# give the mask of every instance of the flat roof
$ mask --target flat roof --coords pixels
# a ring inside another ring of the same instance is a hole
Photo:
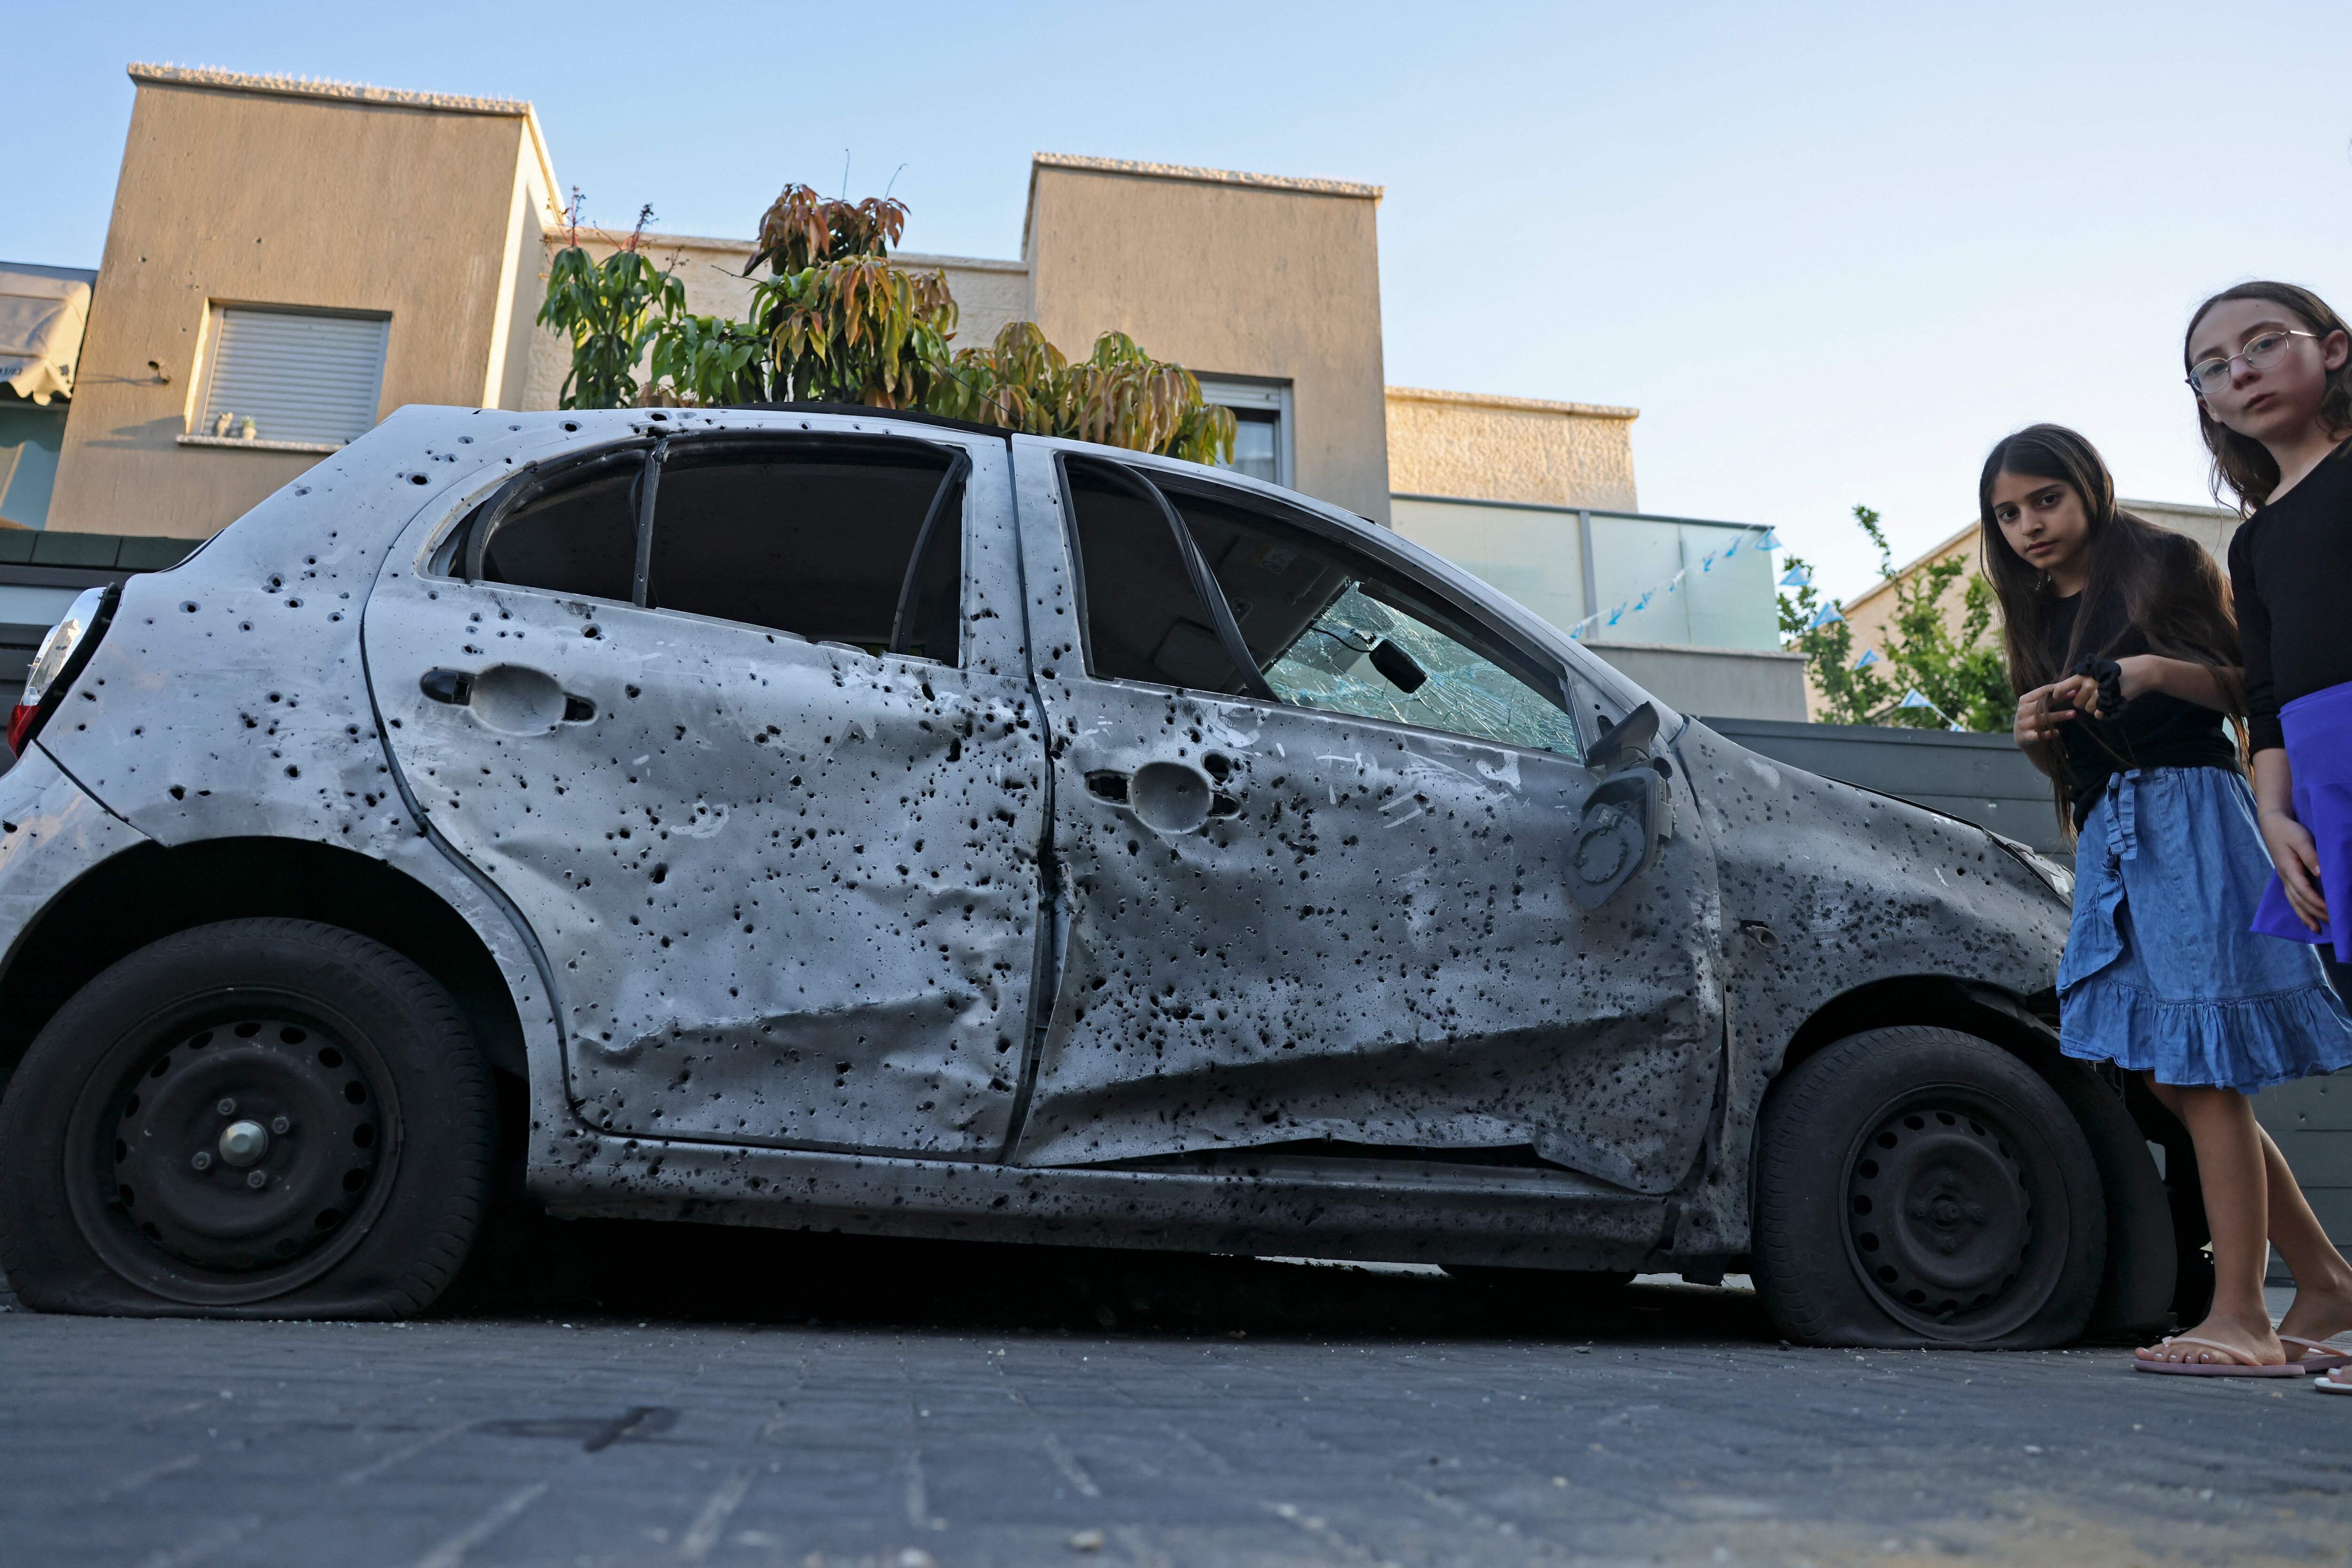
[[[1033,177],[1036,166],[1200,183],[1231,184],[1379,201],[1384,193],[1382,185],[1316,177],[1286,176],[1158,163],[1039,152],[1033,154]]]
[[[1509,395],[1388,385],[1384,390],[1388,399],[1497,408],[1504,410],[1629,421],[1638,418],[1640,411],[1634,407],[1528,398]]]
[[[749,258],[757,248],[756,238],[672,234],[646,229],[638,237],[638,249],[650,256],[666,249],[721,252]],[[891,261],[909,268],[941,268],[1021,274],[1028,272],[1028,265],[1021,260],[928,253],[895,248],[890,253]],[[629,240],[632,231],[584,224],[576,230],[583,240],[620,247]]]

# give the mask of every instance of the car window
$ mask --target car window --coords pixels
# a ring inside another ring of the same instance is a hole
[[[1235,693],[1243,689],[1241,674],[1223,648],[1211,613],[1192,585],[1177,541],[1158,501],[1114,465],[1075,459],[1066,465],[1066,486],[1073,523],[1073,548],[1078,561],[1087,668],[1098,677]]]
[[[1583,751],[1574,722],[1521,658],[1423,588],[1360,554],[1286,522],[1243,499],[1184,487],[1164,491],[1230,611],[1248,658],[1277,700],[1289,704],[1412,725],[1477,740],[1580,758]],[[1215,615],[1194,590],[1180,539],[1150,493],[1111,465],[1073,460],[1066,466],[1082,587],[1088,669],[1095,674],[1241,695],[1249,684],[1217,631]]]
[[[1171,495],[1225,595],[1250,654],[1277,696],[1286,702],[1402,723],[1493,742],[1581,757],[1581,744],[1570,714],[1516,668],[1525,662],[1423,589],[1353,551],[1316,538],[1235,499],[1181,491]]]
[[[674,453],[662,468],[656,500],[647,601],[654,605],[740,621],[880,652],[889,649],[919,535],[938,500],[937,518],[915,581],[902,651],[951,664],[959,661],[963,514],[961,474],[942,494],[952,459],[934,447],[838,441],[799,450],[774,448]]]
[[[656,481],[645,603],[865,648],[960,663],[966,464],[955,454],[924,443],[870,440],[682,442],[665,452]],[[486,580],[623,602],[635,602],[637,531],[648,454],[630,447],[592,457],[586,472],[499,518],[482,547],[479,575]]]
[[[636,528],[635,495],[643,463],[639,459],[602,467],[595,477],[530,500],[505,518],[485,545],[481,575],[488,581],[541,588],[562,594],[628,602],[631,598]]]

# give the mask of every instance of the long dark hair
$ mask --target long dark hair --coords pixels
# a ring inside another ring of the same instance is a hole
[[[2266,501],[2281,478],[2276,462],[2262,442],[2233,431],[2213,417],[2200,396],[2196,403],[2200,433],[2211,458],[2211,487],[2216,499],[2223,499],[2224,489],[2235,498],[2240,512],[2248,513]],[[2315,294],[2296,285],[2260,279],[2236,285],[2207,299],[2194,312],[2184,333],[2183,363],[2187,370],[2197,325],[2216,306],[2226,301],[2253,300],[2279,305],[2323,340],[2336,332],[2352,333],[2344,320]],[[2346,364],[2327,373],[2320,414],[2330,432],[2352,432],[2352,356]]]
[[[2117,507],[2111,473],[2090,441],[2069,428],[2043,423],[2014,433],[1996,444],[1984,463],[1979,487],[1983,568],[2002,607],[2002,632],[2013,693],[2020,695],[2059,679],[2086,655],[2112,656],[2127,637],[2137,634],[2127,652],[2148,652],[2214,668],[2235,716],[2244,711],[2239,639],[2222,574],[2209,554],[2193,542]],[[2047,575],[2016,553],[1993,516],[1992,491],[2003,471],[2067,484],[2082,501],[2088,521],[2089,570],[2068,644],[2053,649],[2048,631],[2057,600]],[[2062,766],[2053,777],[2053,794],[2062,821],[2071,826]],[[2067,739],[2063,731],[2054,744],[2063,759]]]

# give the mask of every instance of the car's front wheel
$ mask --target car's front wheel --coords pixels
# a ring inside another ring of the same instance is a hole
[[[379,1318],[410,1316],[433,1301],[467,1255],[488,1190],[494,1140],[491,1084],[461,1015],[445,989],[408,959],[365,936],[313,922],[267,918],[220,922],[173,934],[126,956],[79,990],[38,1035],[0,1100],[0,1266],[26,1305],[47,1310],[140,1315]]]
[[[2107,1226],[2100,1177],[2085,1138],[2056,1092],[2022,1061],[1986,1041],[1946,1028],[1906,1026],[1872,1030],[1838,1042],[1801,1063],[1776,1084],[1765,1105],[1757,1179],[1754,1271],[1761,1300],[1781,1331],[1798,1343],[2035,1348],[2064,1343],[2080,1334],[2095,1305],[2104,1272]]]

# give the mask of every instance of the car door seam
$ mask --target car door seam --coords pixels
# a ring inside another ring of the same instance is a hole
[[[1038,630],[1029,615],[1033,603],[1027,581],[1026,539],[1019,500],[1021,471],[1016,447],[1007,442],[1005,494],[1009,497],[1015,587],[1023,606],[1022,656],[1024,677],[1037,711],[1037,727],[1044,752],[1039,771],[1042,805],[1038,848],[1037,936],[1022,1061],[998,1163],[1009,1164],[1023,1133],[1066,972],[1069,912],[1063,904],[1063,881],[1055,837],[1057,798],[1052,721],[1037,675]]]
[[[366,613],[371,605],[375,580],[369,581],[359,606],[358,644],[362,684],[390,777],[423,837],[491,901],[510,923],[541,983],[543,998],[555,1037],[559,1064],[564,1071],[568,1100],[578,1103],[570,1091],[568,1041],[551,963],[527,918],[502,889],[441,834],[406,779],[398,755],[389,740],[389,728],[380,706],[368,646]]]

